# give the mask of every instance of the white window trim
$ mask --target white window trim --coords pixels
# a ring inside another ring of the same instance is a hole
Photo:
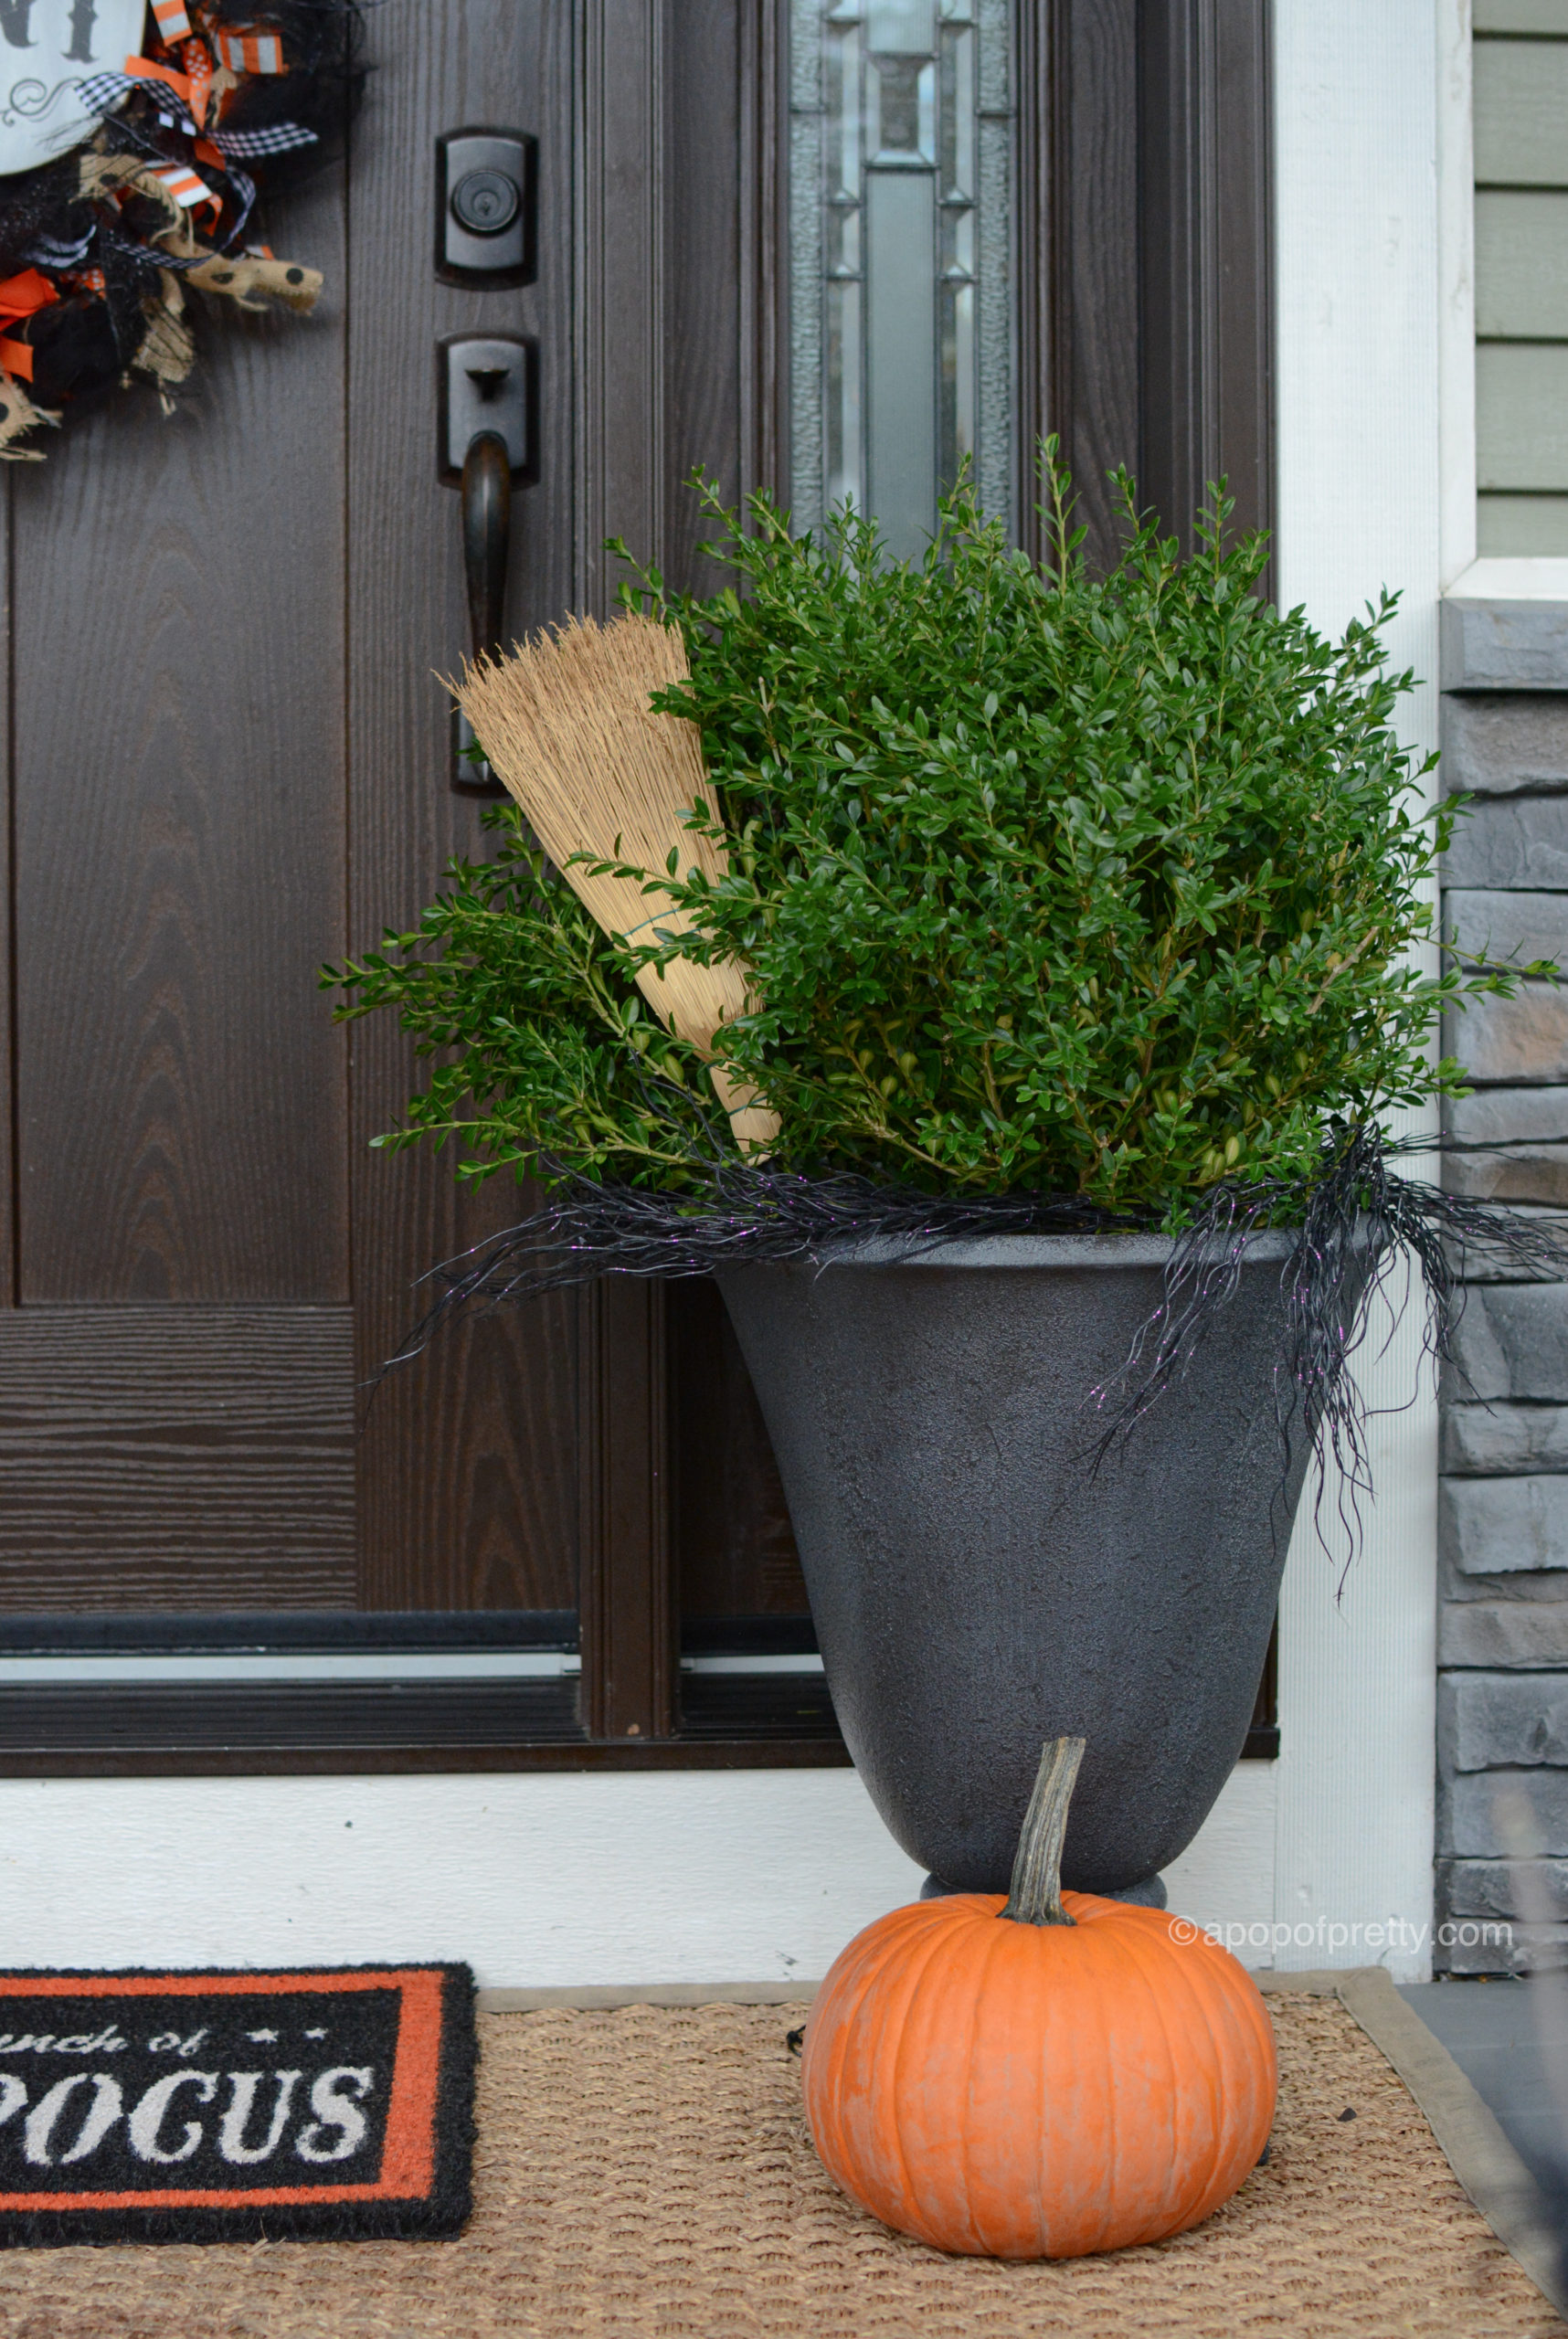
[[[1392,662],[1424,678],[1400,712],[1401,735],[1419,751],[1437,744],[1438,595],[1474,558],[1473,428],[1460,433],[1471,480],[1467,503],[1444,496],[1440,351],[1472,313],[1466,259],[1450,274],[1439,221],[1440,196],[1463,234],[1469,203],[1467,101],[1461,109],[1463,195],[1453,201],[1454,65],[1469,7],[1446,0],[1275,0],[1279,598],[1333,635],[1385,584],[1403,596],[1388,638]],[[1429,1972],[1434,1851],[1437,1456],[1436,1390],[1418,1370],[1417,1298],[1385,1353],[1373,1334],[1364,1382],[1376,1415],[1363,1547],[1337,1602],[1334,1563],[1317,1546],[1310,1515],[1298,1519],[1283,1585],[1272,1911],[1277,1967],[1384,1963],[1399,1981]],[[1444,507],[1467,529],[1444,566]],[[1467,341],[1458,387],[1473,409],[1473,356]]]
[[[1446,595],[1538,598],[1544,588],[1527,581],[1527,573],[1549,567],[1568,576],[1568,562],[1520,558],[1482,562],[1478,559],[1474,243],[1474,179],[1472,0],[1437,0],[1436,187],[1439,282],[1437,363],[1438,366],[1441,588]],[[1509,577],[1483,587],[1471,582],[1478,570],[1508,570]]]
[[[1445,588],[1445,598],[1489,599],[1534,599],[1568,602],[1568,556],[1521,556],[1475,558]]]

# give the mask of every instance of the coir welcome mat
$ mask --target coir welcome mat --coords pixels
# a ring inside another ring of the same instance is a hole
[[[256,1972],[0,1973],[0,2247],[138,2241],[225,2241],[277,2237],[342,2239],[455,2235],[470,2213],[475,2039],[473,1977],[467,1965]]]

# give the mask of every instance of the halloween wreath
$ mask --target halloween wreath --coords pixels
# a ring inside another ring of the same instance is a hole
[[[301,312],[314,305],[323,278],[252,240],[259,167],[272,178],[331,150],[356,86],[357,0],[14,0],[0,16],[0,458],[39,460],[42,451],[20,442],[43,425],[58,423],[69,401],[140,379],[155,386],[167,412],[196,360],[188,289],[256,311],[275,302]]]

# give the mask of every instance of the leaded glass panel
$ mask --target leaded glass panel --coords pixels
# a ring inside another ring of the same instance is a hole
[[[790,92],[791,503],[797,529],[819,526],[825,512],[844,500],[874,514],[895,555],[918,554],[934,526],[937,494],[969,456],[985,510],[1013,521],[1012,232],[1013,149],[1011,0],[792,0]]]

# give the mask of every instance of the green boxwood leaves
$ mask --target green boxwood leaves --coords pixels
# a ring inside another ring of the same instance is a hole
[[[1333,644],[1255,598],[1263,542],[1224,547],[1218,499],[1189,561],[1127,502],[1127,547],[1113,575],[1090,577],[1069,524],[1066,481],[1047,468],[1052,557],[1038,568],[980,518],[967,486],[944,503],[938,535],[920,564],[887,561],[868,523],[840,513],[820,541],[791,538],[785,515],[758,498],[745,524],[704,490],[741,587],[703,600],[666,595],[651,571],[632,595],[683,629],[692,683],[655,702],[698,723],[732,851],[728,880],[660,886],[699,917],[714,954],[736,953],[755,969],[760,1005],[724,1033],[723,1054],[781,1114],[780,1165],[856,1171],[937,1190],[1053,1190],[1175,1217],[1224,1175],[1308,1175],[1326,1124],[1456,1089],[1460,1074],[1430,1044],[1446,998],[1512,986],[1518,969],[1425,971],[1436,857],[1449,814],[1428,817],[1392,716],[1410,677],[1387,673],[1381,640],[1390,597]],[[657,1184],[700,1178],[728,1134],[694,1060],[638,1006],[631,952],[599,936],[507,811],[494,863],[461,868],[418,933],[341,974],[351,1014],[393,1004],[426,1049],[449,1053],[393,1143],[464,1129],[476,1171],[546,1153],[588,1174]]]

